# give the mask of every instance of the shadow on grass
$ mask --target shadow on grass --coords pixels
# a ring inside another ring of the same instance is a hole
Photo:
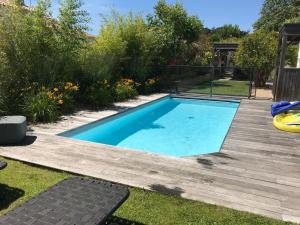
[[[164,185],[158,184],[153,184],[149,186],[151,189],[151,190],[165,194],[169,195],[182,196],[180,195],[184,193],[184,190],[182,188],[178,187],[173,188],[169,188]]]
[[[24,196],[25,192],[22,190],[17,188],[9,187],[8,185],[4,184],[0,184],[0,197],[1,195],[0,202],[0,210],[6,209],[14,202],[18,199]]]
[[[115,216],[111,216],[110,219],[109,217],[106,223],[108,225],[145,225],[145,224],[130,220],[129,220]]]

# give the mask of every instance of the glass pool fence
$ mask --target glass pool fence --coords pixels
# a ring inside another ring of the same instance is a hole
[[[159,75],[164,90],[169,91],[172,93],[184,93],[202,95],[211,97],[215,95],[249,97],[247,98],[255,97],[256,93],[255,84],[255,68],[224,67],[202,66],[178,65],[166,66],[156,67],[155,73]]]

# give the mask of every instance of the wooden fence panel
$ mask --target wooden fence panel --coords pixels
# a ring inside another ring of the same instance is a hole
[[[274,95],[276,101],[284,100],[291,101],[300,100],[300,69],[292,68],[284,68],[278,79],[277,85],[275,93],[275,97]]]

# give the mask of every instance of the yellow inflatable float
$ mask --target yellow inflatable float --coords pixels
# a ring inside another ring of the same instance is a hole
[[[300,133],[300,112],[290,112],[288,113],[283,113],[279,114],[274,117],[273,122],[274,126],[279,129],[285,131],[297,133]]]

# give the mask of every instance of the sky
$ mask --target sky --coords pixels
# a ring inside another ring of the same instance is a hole
[[[238,24],[243,31],[252,31],[252,24],[258,19],[260,10],[264,0],[179,0],[190,15],[196,15],[203,22],[205,27],[212,28],[221,26],[225,24]],[[98,34],[102,21],[101,15],[109,15],[113,8],[122,14],[125,14],[131,11],[135,13],[146,15],[153,12],[153,8],[158,0],[83,0],[84,4],[83,8],[89,13],[91,20],[89,26],[90,28],[89,33],[94,34]],[[58,13],[59,4],[59,0],[52,0],[52,8],[53,16],[56,17]],[[25,4],[33,6],[36,2],[36,0],[25,0]],[[178,0],[167,0],[168,3],[174,3]]]

